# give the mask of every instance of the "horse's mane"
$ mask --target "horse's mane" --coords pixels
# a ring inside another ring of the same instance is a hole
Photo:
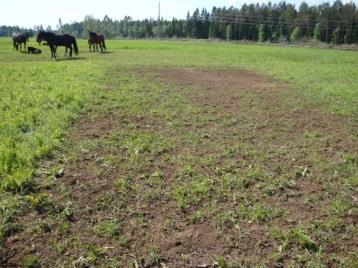
[[[25,35],[28,33],[15,32],[11,35],[14,36],[20,36]]]
[[[41,31],[39,32],[45,35],[50,35],[55,36],[56,34],[52,32],[46,31]]]
[[[27,32],[25,33],[14,32],[12,35],[13,40],[15,37],[15,39],[24,38],[29,38],[30,35]]]

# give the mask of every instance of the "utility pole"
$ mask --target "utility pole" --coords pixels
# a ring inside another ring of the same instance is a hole
[[[160,3],[159,1],[158,15],[158,23],[157,21],[158,27],[158,39],[160,39],[160,19],[161,21],[160,15],[161,11],[160,7]]]

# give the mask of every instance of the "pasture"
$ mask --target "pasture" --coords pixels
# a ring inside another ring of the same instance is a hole
[[[0,39],[0,264],[7,267],[244,267],[354,267],[358,265],[358,52],[348,51],[191,41],[107,41],[107,53],[89,53],[86,40],[79,40],[80,55],[72,60],[63,59],[64,49],[58,49],[58,61],[51,60],[49,48],[41,45],[42,55],[31,55],[13,51],[11,39]],[[29,46],[39,47],[31,37]]]

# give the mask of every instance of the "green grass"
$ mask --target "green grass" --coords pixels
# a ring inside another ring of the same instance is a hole
[[[87,62],[86,64],[74,61],[69,64],[65,62],[51,62],[43,58],[37,62],[29,61],[17,61],[17,57],[32,57],[24,54],[9,51],[8,55],[13,55],[14,61],[9,64],[9,59],[1,60],[0,85],[0,94],[1,98],[0,107],[0,186],[2,190],[20,191],[26,189],[31,178],[37,161],[42,158],[50,156],[52,149],[60,144],[63,132],[68,128],[80,110],[85,107],[89,99],[99,88],[98,81],[103,74],[95,63]],[[8,45],[5,49],[11,49]]]
[[[193,205],[197,204],[203,199],[209,195],[211,186],[209,180],[206,178],[192,178],[191,182],[187,183],[184,185],[180,185],[176,186],[173,190],[173,195],[178,205],[181,209],[186,209]]]
[[[358,110],[358,56],[357,52],[331,50],[277,47],[254,45],[240,45],[221,43],[191,42],[121,41],[109,41],[110,53],[105,55],[89,54],[85,48],[85,41],[80,42],[82,60],[50,62],[48,48],[43,47],[44,53],[40,55],[29,55],[12,51],[10,39],[0,39],[1,48],[0,53],[0,94],[1,98],[0,107],[0,173],[2,189],[17,191],[27,187],[33,172],[36,161],[49,155],[53,147],[59,144],[63,132],[96,91],[101,90],[101,82],[108,68],[114,64],[129,67],[141,65],[182,67],[187,66],[202,68],[242,68],[254,70],[269,74],[276,78],[290,82],[299,94],[305,95],[308,102],[312,102],[330,111],[357,116]],[[60,50],[59,55],[64,52]]]
[[[333,112],[353,114],[357,113],[358,93],[357,81],[358,73],[358,56],[357,52],[317,49],[276,47],[259,45],[240,45],[220,43],[192,42],[166,42],[158,43],[154,41],[118,41],[115,46],[119,50],[120,64],[127,65],[188,66],[202,68],[244,68],[262,72],[271,75],[276,78],[287,81],[297,86],[296,89],[302,94],[307,95],[308,100],[320,104]]]
[[[84,181],[77,181],[75,186],[85,190],[102,183],[101,178],[107,176],[106,168],[116,171],[112,191],[103,193],[92,212],[113,210],[110,217],[102,218],[90,226],[94,235],[110,239],[114,237],[121,246],[125,243],[122,221],[129,215],[133,216],[131,224],[143,224],[145,215],[137,212],[137,207],[126,208],[134,202],[140,207],[151,205],[164,197],[174,203],[173,210],[187,220],[186,224],[200,224],[213,219],[215,228],[231,232],[235,235],[245,236],[247,226],[265,227],[265,232],[271,232],[279,248],[270,258],[279,260],[283,255],[294,255],[294,261],[320,266],[325,261],[323,244],[339,240],[342,232],[346,237],[356,233],[356,226],[344,222],[346,215],[356,213],[351,197],[357,185],[357,155],[342,154],[334,161],[329,161],[314,151],[314,146],[330,139],[317,131],[304,133],[305,147],[295,146],[279,149],[288,158],[303,156],[307,164],[287,170],[280,166],[280,176],[268,163],[273,154],[259,147],[253,148],[250,143],[252,124],[235,118],[219,117],[214,124],[209,110],[187,100],[186,95],[192,93],[193,88],[171,87],[141,76],[142,67],[177,68],[185,67],[217,69],[240,68],[251,70],[288,82],[293,95],[322,110],[358,119],[358,56],[356,52],[344,51],[206,42],[136,41],[108,41],[109,53],[103,55],[87,52],[86,40],[80,40],[80,60],[52,61],[47,46],[42,55],[29,55],[12,51],[10,39],[0,39],[0,241],[25,227],[18,224],[15,216],[26,209],[40,213],[51,212],[51,217],[42,217],[38,228],[34,227],[35,232],[56,230],[62,236],[70,232],[72,221],[78,214],[84,213],[70,197],[60,206],[56,197],[45,193],[55,182],[55,178],[67,173],[67,165],[74,165],[83,158],[96,163],[90,171],[96,177],[93,186]],[[281,200],[296,191],[300,182],[318,180],[326,192],[325,197],[308,194],[303,205],[327,213],[327,220],[322,222],[319,214],[307,217],[303,223],[290,223],[290,227],[277,231],[272,227],[284,219],[293,217],[285,207],[275,206],[277,200]],[[120,126],[102,137],[81,140],[72,148],[61,148],[69,143],[64,139],[66,132],[79,115],[85,113],[95,122],[97,114],[107,114],[113,111]],[[76,258],[80,265],[101,263],[105,260],[111,260],[100,246],[89,244],[83,248],[82,258]],[[38,185],[32,181],[41,160],[57,159],[58,163],[46,170],[47,180]],[[79,241],[64,240],[53,242],[59,248],[70,248],[76,252]],[[353,263],[354,257],[342,254],[336,259],[341,262]],[[28,267],[36,266],[39,260],[30,255],[25,261]],[[220,137],[220,128],[234,132],[233,138]],[[158,264],[160,256],[152,252],[148,255]],[[57,191],[64,195],[70,190],[64,186]],[[165,224],[174,229],[175,222],[168,219]],[[191,122],[191,130],[184,127],[186,122]],[[223,258],[221,267],[230,267]],[[319,198],[331,200],[323,204]],[[174,170],[168,175],[168,165]],[[32,187],[41,187],[38,193]],[[101,156],[101,149],[108,153]],[[37,46],[32,38],[31,45]],[[210,124],[213,129],[204,128]],[[60,57],[64,49],[59,49]],[[235,161],[238,157],[240,166]]]

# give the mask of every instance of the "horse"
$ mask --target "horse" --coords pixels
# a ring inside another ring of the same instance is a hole
[[[105,43],[105,38],[103,34],[98,34],[94,32],[88,31],[89,32],[89,36],[88,40],[89,48],[90,52],[95,52],[95,48],[96,49],[98,53],[98,45],[100,46],[101,50],[102,54],[103,53],[103,49],[107,50]],[[91,47],[92,48],[93,46],[93,51],[92,51]]]
[[[43,52],[41,50],[34,47],[29,47],[27,48],[28,54],[40,54]]]
[[[47,45],[50,47],[51,53],[51,59],[55,58],[56,60],[57,56],[57,55],[56,51],[59,46],[63,46],[66,48],[65,53],[65,58],[67,55],[68,48],[70,51],[69,55],[71,60],[72,58],[72,51],[74,50],[75,54],[78,55],[79,53],[76,38],[68,34],[58,35],[51,32],[41,31],[40,31],[37,36],[37,41],[40,45],[42,41],[46,41]]]
[[[22,43],[24,43],[24,49],[26,52],[26,42],[30,41],[29,40],[29,34],[27,33],[13,33],[12,37],[13,43],[13,48],[17,50],[17,52],[20,44],[20,50],[22,50]]]

